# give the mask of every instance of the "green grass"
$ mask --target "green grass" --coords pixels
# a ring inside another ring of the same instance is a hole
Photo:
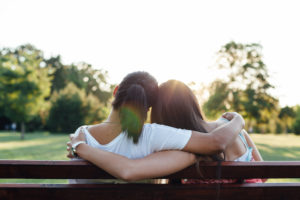
[[[274,134],[251,134],[251,136],[265,161],[299,161],[300,159],[300,136],[289,134],[276,135]],[[300,179],[270,179],[267,181],[271,183],[274,182],[300,182]]]
[[[19,133],[11,132],[0,132],[0,159],[32,160],[69,160],[66,156],[66,143],[68,140],[68,134],[51,134],[47,132],[43,132],[27,133],[25,136],[25,140],[21,141]],[[290,135],[258,134],[250,134],[259,149],[265,161],[293,161],[300,160],[300,136]],[[22,180],[10,179],[9,182],[44,183],[66,183],[66,180],[30,180],[32,179]],[[270,179],[269,182],[285,181],[292,182],[296,181],[300,183],[300,179]],[[8,179],[1,179],[0,182],[8,182]]]
[[[0,132],[0,159],[21,160],[69,160],[66,156],[66,143],[68,140],[68,134],[51,134],[47,132],[43,132],[27,133],[25,136],[25,140],[20,140],[20,134],[13,132]],[[56,179],[52,180],[44,179],[40,180],[36,179],[0,179],[0,183],[55,183],[67,183],[67,180],[60,180]]]
[[[0,159],[4,159],[27,160],[67,160],[66,153],[66,143],[68,140],[68,134],[50,134],[47,132],[43,132],[27,133],[25,136],[25,140],[20,140],[20,136],[18,133],[10,132],[0,132]]]
[[[251,138],[253,138],[253,139],[264,159],[264,160],[269,161],[295,161],[300,160],[300,136],[289,134],[276,135],[274,134],[250,134]]]

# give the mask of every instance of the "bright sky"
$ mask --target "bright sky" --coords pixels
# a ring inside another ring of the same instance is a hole
[[[271,83],[277,87],[271,93],[279,98],[281,106],[300,104],[299,88],[300,84],[300,63],[299,56],[300,38],[299,13],[300,1],[284,0],[280,1],[244,0],[220,0],[200,1],[184,0],[180,1],[172,0],[153,0],[149,1],[139,0],[115,0],[99,1],[83,0],[79,1],[71,0],[0,0],[0,47],[15,47],[22,44],[29,43],[44,51],[47,56],[60,54],[65,64],[83,61],[91,64],[95,67],[108,70],[111,83],[118,83],[127,73],[138,70],[144,70],[150,72],[161,82],[171,79],[177,79],[187,83],[192,81],[207,84],[217,76],[217,72],[210,68],[215,62],[215,53],[226,43],[232,40],[243,43],[260,43],[263,47],[264,60],[272,76]]]

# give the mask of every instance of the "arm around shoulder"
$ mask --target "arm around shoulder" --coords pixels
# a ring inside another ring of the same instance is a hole
[[[76,151],[79,157],[88,161],[101,168],[117,178],[127,181],[132,181],[155,177],[164,176],[175,172],[183,169],[194,163],[196,159],[195,155],[193,154],[181,151],[163,151],[151,154],[144,158],[133,160],[123,156],[96,148],[90,146],[84,143],[82,143],[77,146]],[[67,143],[69,153],[67,157],[72,158],[71,150],[72,144],[81,141],[85,141],[85,136],[83,132],[79,130],[79,134],[76,136],[71,135],[70,137],[71,141]]]
[[[144,179],[165,176],[174,173],[183,169],[195,163],[196,161],[196,157],[194,154],[175,150],[169,151],[163,151],[151,154],[147,157],[135,160],[129,160],[131,167],[128,167],[126,171],[123,175],[122,179],[128,181],[135,181]]]
[[[209,154],[207,155],[223,152],[226,148],[237,136],[244,126],[244,120],[240,114],[236,113],[227,113],[228,120],[230,120],[229,122],[219,127],[208,133],[202,133],[195,131],[192,132],[192,135],[186,146],[182,149],[185,151],[196,153],[205,154]]]
[[[117,178],[121,179],[125,181],[135,181],[150,178],[169,175],[175,172],[183,169],[195,163],[196,159],[195,155],[193,154],[180,151],[165,151],[154,153],[144,158],[133,160],[123,156],[114,153],[108,152],[89,146],[85,144],[80,144],[77,151],[80,157],[91,162]]]

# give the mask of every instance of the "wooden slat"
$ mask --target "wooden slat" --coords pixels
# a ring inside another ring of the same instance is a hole
[[[30,200],[41,199],[45,200],[48,199],[73,199],[71,200],[83,199],[162,199],[216,199],[217,192],[216,191],[217,185],[165,185],[143,184],[105,184],[91,185],[87,184],[81,185],[55,184],[51,185],[25,184],[0,184],[0,199],[5,200],[26,199]],[[295,200],[300,198],[300,183],[270,184],[244,184],[240,185],[236,184],[225,184],[220,187],[220,199],[225,200],[233,200],[237,199],[250,200]]]
[[[114,177],[102,170],[88,162],[84,161],[45,161],[13,160],[0,160],[0,178],[15,178],[46,179],[76,179],[74,178],[83,179],[95,178],[108,179],[114,179]]]
[[[0,178],[20,178],[43,179],[73,179],[77,178],[88,179],[113,179],[114,177],[95,166],[85,161],[46,161],[0,160]],[[221,168],[221,178],[300,178],[300,161],[295,162],[223,162]],[[198,178],[199,176],[194,165],[181,171],[168,176],[162,177],[163,178],[177,179],[184,178]],[[200,166],[201,170],[205,176],[205,178],[217,178],[216,175],[217,163],[211,162],[209,163],[201,163]]]

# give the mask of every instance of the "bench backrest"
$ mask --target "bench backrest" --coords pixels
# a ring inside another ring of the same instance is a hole
[[[90,163],[85,161],[38,161],[16,160],[0,160],[0,178],[19,178],[42,179],[71,179],[75,178],[94,179],[114,179],[114,177]],[[215,162],[200,162],[199,166],[205,178],[210,178],[214,179],[218,178],[217,171],[218,167],[221,170],[220,178],[275,178],[300,178],[300,161],[294,161],[292,162],[222,162],[220,166]],[[194,164],[193,165],[183,170],[168,176],[158,178],[178,179],[187,178],[200,178],[200,176]]]
[[[84,199],[228,199],[232,200],[236,199],[251,200],[255,199],[290,200],[296,200],[300,199],[300,183],[245,183],[241,184],[186,184],[182,185],[178,184],[0,184],[0,200],[28,199],[32,200],[37,199],[71,199],[75,200]],[[0,179],[7,178],[54,179],[114,179],[111,175],[89,163],[85,161],[28,161],[6,160],[0,160]],[[300,162],[223,162],[220,166],[216,163],[212,162],[208,163],[202,162],[200,165],[201,172],[205,175],[205,178],[235,178],[239,179],[252,178],[300,178]],[[191,166],[181,171],[165,177],[158,177],[174,180],[186,178],[200,178],[195,166]],[[221,173],[217,173],[219,168]]]

